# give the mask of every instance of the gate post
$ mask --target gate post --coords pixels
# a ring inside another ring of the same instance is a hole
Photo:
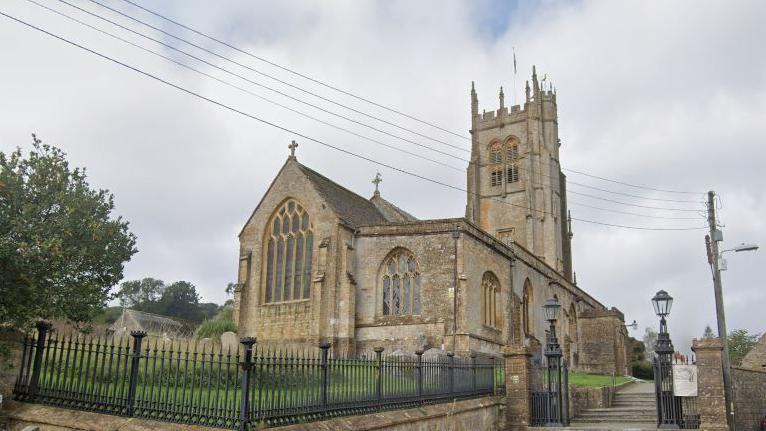
[[[52,326],[51,323],[44,321],[38,321],[36,325],[38,332],[36,343],[31,379],[29,390],[29,394],[32,400],[35,399],[39,389],[39,382],[43,356],[45,348],[45,337]]]
[[[532,389],[531,382],[531,372],[532,368],[531,361],[532,356],[530,352],[526,347],[518,345],[504,347],[503,353],[505,360],[505,365],[506,409],[506,426],[508,431],[526,431],[530,425],[531,413],[530,401]]]
[[[722,431],[727,429],[722,361],[723,344],[719,337],[710,339],[693,340],[692,349],[696,353],[698,374],[698,409],[700,416],[700,429]]]
[[[133,339],[133,351],[131,357],[131,367],[129,381],[129,387],[127,401],[127,415],[131,418],[134,414],[134,409],[137,380],[139,368],[139,362],[141,355],[141,349],[142,339],[146,336],[146,332],[137,330],[129,332]]]
[[[253,363],[252,358],[253,345],[257,342],[254,337],[245,337],[240,339],[240,343],[244,345],[245,348],[243,361],[240,364],[243,371],[241,387],[241,399],[238,431],[247,431],[251,417],[250,412],[250,386],[252,367]]]

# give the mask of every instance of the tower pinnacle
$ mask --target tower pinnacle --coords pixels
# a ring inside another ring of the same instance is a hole
[[[499,106],[501,110],[505,108],[505,104],[503,88],[501,85],[499,95]]]

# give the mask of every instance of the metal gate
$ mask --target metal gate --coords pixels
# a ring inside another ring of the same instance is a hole
[[[673,366],[677,361],[670,354],[658,352],[653,361],[657,412],[657,424],[659,429],[698,429],[700,421],[697,405],[697,397],[683,397],[674,395],[673,378]]]
[[[565,362],[562,366],[554,359],[548,358],[546,365],[534,366],[532,372],[532,390],[530,403],[531,413],[531,426],[564,426],[569,425],[569,398],[568,367]]]

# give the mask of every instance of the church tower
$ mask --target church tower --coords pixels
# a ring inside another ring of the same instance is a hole
[[[533,66],[531,87],[527,80],[523,110],[519,104],[506,108],[504,90],[500,88],[498,109],[479,113],[478,96],[472,83],[471,92],[471,119],[472,153],[467,172],[468,191],[466,217],[504,242],[519,244],[572,281],[571,248],[571,231],[566,202],[565,177],[560,168],[556,93],[544,77],[540,83]]]

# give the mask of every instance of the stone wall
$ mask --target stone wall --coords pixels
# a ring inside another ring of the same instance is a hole
[[[761,420],[766,416],[766,372],[733,367],[731,371],[732,382],[734,394],[734,407],[736,427],[737,431],[758,431]]]
[[[742,361],[741,368],[762,371],[766,371],[766,332],[760,338],[755,346],[745,356]]]
[[[344,417],[323,421],[306,423],[268,429],[277,431],[307,431],[312,430],[335,431],[369,431],[373,430],[386,431],[504,430],[504,419],[505,399],[501,397],[484,397],[481,398],[430,405],[417,408],[391,411],[364,415]],[[39,431],[143,431],[147,430],[168,431],[214,431],[218,428],[177,424],[78,411],[40,405],[11,402],[4,410],[6,425],[10,431],[20,431],[31,425],[39,427]]]
[[[613,401],[614,395],[618,389],[625,385],[621,385],[614,387],[610,386],[600,387],[576,387],[570,385],[569,396],[569,400],[570,419],[586,409],[601,408],[607,408],[611,406]]]
[[[591,373],[626,375],[630,373],[628,369],[627,335],[624,325],[624,317],[619,310],[613,308],[609,310],[600,310],[594,309],[586,310],[578,315],[579,331],[579,352],[578,370]]]
[[[358,416],[337,418],[331,420],[286,426],[268,429],[276,431],[427,431],[469,430],[473,431],[486,430],[505,430],[504,419],[505,399],[501,397],[485,397],[482,398],[444,403],[403,410],[398,410]]]

